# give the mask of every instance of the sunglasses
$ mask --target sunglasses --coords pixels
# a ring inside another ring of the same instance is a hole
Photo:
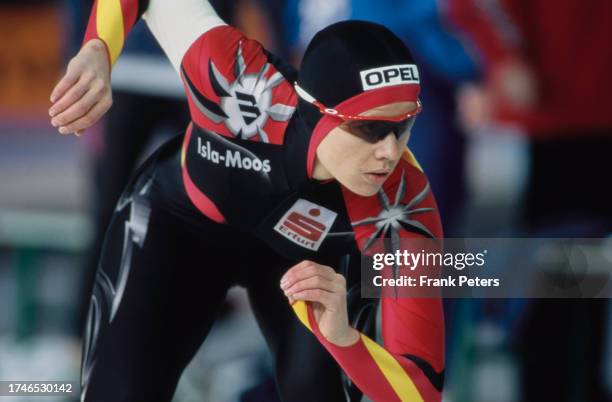
[[[398,116],[372,116],[354,115],[342,113],[335,109],[327,107],[317,100],[295,82],[294,87],[299,97],[308,102],[319,109],[320,113],[337,118],[343,121],[340,127],[354,135],[370,143],[375,143],[385,138],[388,134],[392,133],[399,139],[410,131],[414,125],[417,115],[422,111],[422,104],[420,100],[417,100],[417,106],[415,110]]]
[[[407,140],[407,136],[414,125],[417,116],[414,116],[399,122],[393,122],[373,120],[366,120],[346,121],[339,126],[344,130],[364,140],[369,143],[375,143],[380,141],[387,137],[391,133],[393,133],[397,140],[403,139]]]

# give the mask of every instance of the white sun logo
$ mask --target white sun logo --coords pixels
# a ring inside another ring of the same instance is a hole
[[[218,122],[224,121],[227,128],[238,138],[249,139],[258,135],[263,142],[269,142],[268,134],[263,129],[269,118],[275,121],[283,122],[289,120],[295,111],[295,107],[283,104],[272,104],[272,89],[284,81],[283,75],[277,71],[268,78],[265,77],[270,68],[270,63],[265,63],[259,72],[255,73],[245,74],[246,66],[242,51],[242,43],[240,43],[236,54],[235,71],[236,81],[229,83],[211,60],[209,64],[209,72],[213,88],[221,100],[219,105],[225,116],[217,116]]]
[[[378,239],[389,237],[391,240],[392,252],[400,248],[400,230],[403,228],[405,230],[418,233],[433,239],[435,237],[428,228],[419,221],[412,219],[412,215],[435,211],[430,207],[416,208],[426,197],[430,190],[429,183],[427,183],[423,190],[406,204],[402,204],[401,201],[404,197],[406,192],[406,181],[404,172],[402,172],[401,181],[396,193],[394,202],[392,204],[382,187],[377,194],[380,202],[383,208],[377,216],[371,217],[352,223],[353,227],[374,224],[377,230],[369,237],[364,246],[365,251]]]
[[[427,227],[417,220],[412,219],[412,215],[430,212],[436,209],[429,207],[424,207],[418,208],[418,206],[426,197],[430,190],[429,183],[413,198],[406,204],[402,204],[401,201],[404,197],[406,192],[406,185],[405,172],[402,172],[400,184],[395,195],[395,199],[392,204],[382,187],[377,194],[380,202],[383,208],[377,216],[367,218],[352,223],[353,227],[363,226],[374,224],[377,230],[368,238],[363,248],[364,252],[368,249],[378,240],[383,240],[386,253],[394,253],[401,248],[401,241],[400,230],[402,229],[417,233],[435,240],[435,237]],[[398,267],[395,261],[392,265],[393,278],[398,278]]]

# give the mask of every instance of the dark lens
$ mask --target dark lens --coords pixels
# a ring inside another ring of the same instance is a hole
[[[412,128],[414,125],[416,118],[416,116],[409,118],[398,123],[394,129],[394,133],[398,139],[409,132]]]
[[[399,122],[392,122],[372,120],[366,121],[351,121],[343,124],[343,128],[347,131],[370,143],[375,143],[385,138],[388,134],[393,133],[398,139],[414,126],[415,117],[413,117]]]
[[[375,143],[383,139],[390,133],[394,131],[396,124],[391,122],[377,121],[356,121],[345,123],[345,129],[353,134],[370,143]]]

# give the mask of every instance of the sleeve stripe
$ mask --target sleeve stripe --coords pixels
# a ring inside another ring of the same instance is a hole
[[[120,0],[120,2],[123,14],[124,32],[124,38],[127,38],[128,34],[133,26],[135,25],[138,20],[140,14],[138,14],[140,6],[146,7],[147,1],[143,0],[136,1],[130,0]]]
[[[217,223],[226,223],[225,217],[223,215],[211,199],[205,195],[195,184],[191,178],[186,163],[184,163],[182,167],[182,174],[183,184],[186,192],[193,205],[205,216]],[[190,142],[193,126],[190,124],[185,134],[183,145],[183,152],[186,152],[186,149]]]
[[[103,40],[108,46],[111,62],[113,65],[120,53],[124,43],[124,25],[122,9],[120,0],[98,0],[96,12],[96,25],[99,38]],[[123,29],[116,29],[120,27]]]
[[[98,0],[95,0],[93,4],[91,13],[89,17],[83,42],[84,45],[87,41],[98,37],[96,24],[97,18],[97,8]]]
[[[406,373],[402,367],[392,355],[371,339],[361,334],[362,341],[373,359],[395,392],[402,402],[423,402],[423,399],[412,380]]]
[[[313,331],[309,321],[308,311],[306,303],[303,301],[296,301],[292,306],[293,309],[295,313],[299,319],[311,332]]]

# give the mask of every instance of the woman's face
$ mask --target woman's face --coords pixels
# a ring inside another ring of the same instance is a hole
[[[345,123],[331,130],[317,148],[316,154],[317,158],[314,169],[313,177],[320,180],[335,179],[351,191],[362,196],[371,196],[377,193],[396,166],[404,150],[410,135],[409,129],[398,138],[393,132],[389,132],[384,138],[376,142],[369,142],[349,130]],[[417,106],[415,102],[399,102],[378,107],[361,113],[362,116],[395,116],[409,113],[415,110]]]

